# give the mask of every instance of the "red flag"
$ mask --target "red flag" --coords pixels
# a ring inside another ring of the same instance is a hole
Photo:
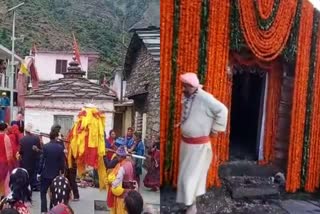
[[[80,57],[80,53],[79,46],[78,45],[75,37],[73,33],[73,41],[74,39],[73,44],[73,48],[75,56],[79,64],[81,64]]]

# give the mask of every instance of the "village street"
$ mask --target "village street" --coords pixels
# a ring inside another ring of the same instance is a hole
[[[76,214],[95,214],[108,213],[106,205],[106,190],[100,190],[97,188],[86,187],[88,188],[79,188],[80,194],[80,201],[72,202],[70,204]],[[157,210],[161,209],[160,208],[160,192],[152,192],[145,188],[142,183],[140,192],[141,192],[143,198],[146,205],[150,205]],[[32,197],[33,201],[33,205],[30,213],[36,213],[34,214],[40,213],[40,192],[34,192]],[[159,211],[154,214],[161,212]],[[145,170],[144,173],[145,176]]]

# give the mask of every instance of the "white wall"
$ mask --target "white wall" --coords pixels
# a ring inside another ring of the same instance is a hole
[[[121,73],[119,72],[118,71],[115,75],[112,87],[113,90],[117,92],[117,98],[120,99],[121,97]],[[126,81],[123,81],[122,91],[123,97],[125,96],[126,88]]]
[[[42,100],[44,101],[36,100],[26,99],[25,114],[25,124],[30,123],[34,125],[34,129],[39,129],[39,131],[45,133],[49,133],[52,125],[54,124],[54,115],[73,115],[75,121],[77,118],[77,116],[83,106],[84,106],[85,102],[81,100]],[[105,100],[103,101],[95,101],[95,105],[97,106],[100,111],[105,111],[106,118],[105,127],[106,134],[113,128],[114,112],[113,100]],[[45,143],[50,140],[43,138]]]
[[[62,78],[64,76],[61,74],[56,74],[56,60],[65,60],[69,61],[67,66],[69,66],[69,62],[73,61],[72,56],[73,58],[73,54],[65,54],[45,53],[36,53],[35,58],[35,63],[39,77],[40,81],[44,81],[55,80]],[[82,55],[80,57],[82,70],[86,72],[85,76],[87,77],[88,65],[88,56]]]

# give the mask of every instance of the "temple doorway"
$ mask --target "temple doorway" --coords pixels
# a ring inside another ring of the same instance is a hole
[[[233,66],[232,93],[231,116],[230,139],[230,160],[258,160],[260,148],[264,143],[261,139],[263,127],[263,121],[264,117],[266,85],[267,73],[258,67],[240,66]]]

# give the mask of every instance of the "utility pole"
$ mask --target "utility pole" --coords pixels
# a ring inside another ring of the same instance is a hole
[[[15,23],[16,15],[15,10],[23,5],[24,5],[24,1],[16,6],[9,9],[8,12],[14,11],[13,12],[13,16],[12,35],[12,39],[11,37],[12,42],[11,59],[11,71],[9,76],[10,84],[9,83],[10,91],[10,121],[12,121],[14,116],[13,114],[14,90],[14,86],[15,72],[14,68],[15,52],[15,39],[16,41],[15,34]]]

